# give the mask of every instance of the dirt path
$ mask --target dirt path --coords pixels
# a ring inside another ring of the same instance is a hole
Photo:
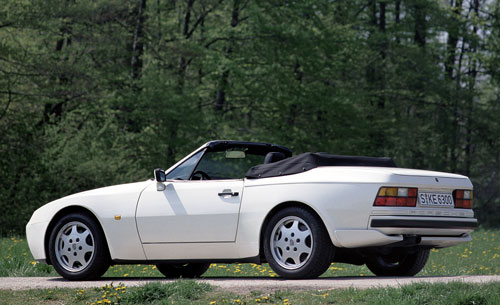
[[[475,283],[500,282],[500,276],[454,276],[452,277],[406,277],[390,278],[362,277],[346,277],[324,278],[309,280],[287,280],[272,278],[207,278],[198,280],[201,282],[206,282],[223,290],[231,291],[239,293],[246,293],[255,290],[266,292],[277,290],[317,290],[350,288],[351,287],[360,289],[382,287],[397,287],[413,283],[444,283],[456,281],[460,282]],[[79,282],[67,281],[59,277],[4,277],[0,279],[0,289],[5,290],[9,289],[16,290],[61,288],[84,288],[99,287],[109,284],[117,285],[120,283],[130,287],[135,286],[143,285],[149,282],[158,282],[167,283],[173,281],[159,278],[106,278],[96,281],[87,281]]]

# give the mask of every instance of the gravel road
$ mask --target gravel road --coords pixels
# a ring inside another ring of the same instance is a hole
[[[205,282],[217,287],[218,289],[240,293],[246,293],[256,290],[263,292],[268,292],[276,290],[311,290],[342,289],[351,287],[360,289],[382,287],[398,287],[414,283],[444,283],[458,281],[458,282],[475,283],[500,282],[500,276],[497,275],[493,276],[461,276],[439,277],[388,277],[384,278],[378,277],[346,277],[324,278],[309,280],[288,280],[273,278],[208,278],[197,280],[201,282]],[[2,277],[0,280],[0,290],[18,290],[60,288],[85,288],[100,287],[108,284],[112,284],[116,285],[120,283],[129,287],[143,285],[150,282],[155,282],[168,283],[173,281],[160,278],[106,278],[96,281],[68,281],[58,277]]]

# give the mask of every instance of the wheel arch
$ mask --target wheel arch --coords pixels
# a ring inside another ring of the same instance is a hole
[[[265,229],[272,217],[281,210],[286,208],[293,207],[298,207],[306,209],[314,215],[321,221],[321,225],[323,226],[330,237],[330,241],[332,242],[332,246],[336,246],[335,245],[332,240],[332,235],[326,226],[324,219],[321,216],[314,208],[307,204],[299,201],[286,201],[276,205],[274,208],[270,210],[264,219],[260,228],[259,239],[259,256],[261,261],[265,261],[263,246],[264,237]]]
[[[108,240],[104,231],[103,227],[101,223],[95,214],[89,209],[82,206],[76,205],[71,205],[66,207],[65,207],[58,211],[50,221],[45,233],[44,238],[44,250],[46,259],[46,263],[50,265],[52,264],[50,260],[49,251],[49,241],[51,233],[57,222],[63,217],[71,213],[85,213],[95,221],[98,225],[103,235],[106,242],[107,250],[109,256],[109,249]]]

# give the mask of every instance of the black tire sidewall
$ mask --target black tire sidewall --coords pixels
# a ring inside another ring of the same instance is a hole
[[[168,263],[162,263],[160,264],[156,264],[156,266],[159,272],[163,274],[166,278],[170,278],[174,279],[179,278],[182,276],[181,272],[182,267],[178,268],[175,267]]]
[[[84,213],[71,213],[58,220],[51,232],[48,245],[49,258],[55,270],[64,278],[70,280],[87,280],[99,278],[109,268],[109,254],[106,242],[101,228],[92,217]],[[86,225],[92,233],[94,241],[94,254],[88,266],[84,269],[78,272],[71,272],[62,267],[57,259],[55,250],[57,234],[64,225],[73,221],[77,221]]]
[[[270,219],[266,226],[264,233],[263,244],[264,254],[268,263],[276,273],[283,277],[292,279],[307,278],[315,278],[325,272],[330,265],[333,258],[333,246],[329,236],[321,220],[308,210],[298,207],[290,207],[279,211]],[[277,223],[287,216],[295,216],[300,218],[307,223],[311,231],[313,242],[312,250],[307,262],[302,266],[296,269],[285,269],[276,262],[271,252],[270,242],[272,237],[272,232]]]
[[[412,253],[408,253],[403,260],[399,261],[398,265],[393,267],[389,267],[382,265],[378,259],[371,261],[366,264],[369,270],[373,272],[376,276],[413,276],[419,273],[424,267],[428,259],[430,250],[428,249],[419,249]]]
[[[156,264],[157,268],[165,277],[170,278],[180,278],[178,277],[187,278],[198,278],[202,275],[209,269],[210,263],[187,263],[186,265],[178,266],[175,264],[164,263],[160,264]]]

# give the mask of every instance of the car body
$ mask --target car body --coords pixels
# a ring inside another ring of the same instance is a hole
[[[71,280],[82,280],[100,277],[111,264],[145,263],[156,264],[161,272],[170,277],[198,277],[207,269],[210,262],[268,262],[277,273],[286,278],[309,278],[319,276],[333,261],[367,265],[376,275],[414,275],[422,269],[431,249],[451,246],[471,240],[470,234],[477,225],[472,208],[472,184],[466,176],[439,172],[399,168],[389,159],[333,156],[325,154],[305,154],[294,157],[288,148],[272,144],[235,141],[212,141],[203,145],[165,171],[155,169],[155,179],[135,183],[112,186],[74,194],[48,203],[34,212],[26,228],[29,247],[35,259],[53,265],[62,276]]]

